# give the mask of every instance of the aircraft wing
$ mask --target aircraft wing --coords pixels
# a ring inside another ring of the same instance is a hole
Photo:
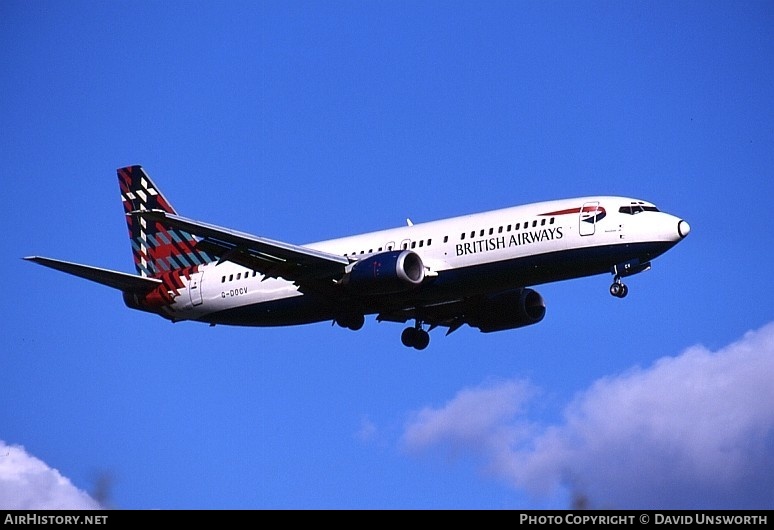
[[[305,247],[273,240],[193,220],[159,210],[132,211],[131,215],[143,218],[147,221],[156,221],[190,233],[200,239],[197,244],[197,248],[216,256],[222,261],[230,261],[243,265],[268,277],[281,277],[297,283],[306,281],[334,279],[342,275],[349,261],[346,257],[319,251]]]
[[[137,293],[146,293],[162,284],[162,280],[138,276],[132,274],[59,260],[37,256],[30,256],[23,259],[98,283],[126,292]]]
[[[379,322],[385,321],[403,323],[418,318],[430,325],[430,329],[437,327],[447,327],[447,335],[455,331],[465,323],[464,316],[471,303],[471,299],[456,299],[433,304],[417,306],[408,305],[404,307],[397,307],[384,310],[378,313],[377,318]]]

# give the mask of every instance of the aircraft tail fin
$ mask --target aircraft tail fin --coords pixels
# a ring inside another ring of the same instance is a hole
[[[197,241],[191,234],[168,225],[161,221],[147,221],[140,217],[130,215],[133,211],[158,210],[173,214],[177,213],[170,203],[153,182],[141,166],[135,165],[118,169],[117,173],[133,254],[136,269],[140,276],[158,278],[171,271],[186,269],[183,274],[187,276],[192,270],[203,264],[213,261],[212,257],[197,247]]]

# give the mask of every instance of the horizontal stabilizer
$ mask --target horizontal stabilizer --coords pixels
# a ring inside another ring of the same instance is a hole
[[[162,280],[137,276],[132,274],[79,264],[37,256],[30,256],[23,259],[37,263],[44,266],[70,274],[126,292],[133,293],[146,293],[160,285]]]

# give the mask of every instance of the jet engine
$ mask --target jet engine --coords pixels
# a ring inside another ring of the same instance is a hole
[[[425,277],[425,267],[419,255],[410,250],[397,250],[380,253],[370,256],[355,262],[350,271],[344,276],[343,283],[351,290],[364,294],[386,294],[406,291],[420,285]]]
[[[465,312],[465,320],[471,327],[475,327],[486,333],[518,328],[538,323],[544,318],[546,310],[545,301],[539,293],[531,289],[518,289],[488,297],[472,306]]]

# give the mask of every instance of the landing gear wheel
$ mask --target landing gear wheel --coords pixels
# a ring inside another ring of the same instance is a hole
[[[628,293],[628,287],[621,282],[620,278],[616,278],[614,282],[610,287],[610,295],[620,298],[624,298]]]
[[[420,328],[410,327],[404,329],[401,336],[402,344],[408,347],[412,347],[418,350],[424,350],[429,344],[430,338],[429,333]]]
[[[356,314],[350,315],[343,315],[336,319],[335,321],[340,327],[347,328],[351,330],[356,331],[362,328],[365,322],[365,318],[364,315]]]
[[[365,319],[364,315],[355,315],[351,317],[348,323],[348,328],[353,331],[357,331],[361,329],[365,323]]]
[[[423,330],[417,330],[415,338],[414,348],[418,350],[424,350],[429,344],[430,340],[429,333]]]
[[[404,329],[401,336],[401,340],[404,346],[409,347],[413,347],[417,331],[414,327],[409,327]]]

